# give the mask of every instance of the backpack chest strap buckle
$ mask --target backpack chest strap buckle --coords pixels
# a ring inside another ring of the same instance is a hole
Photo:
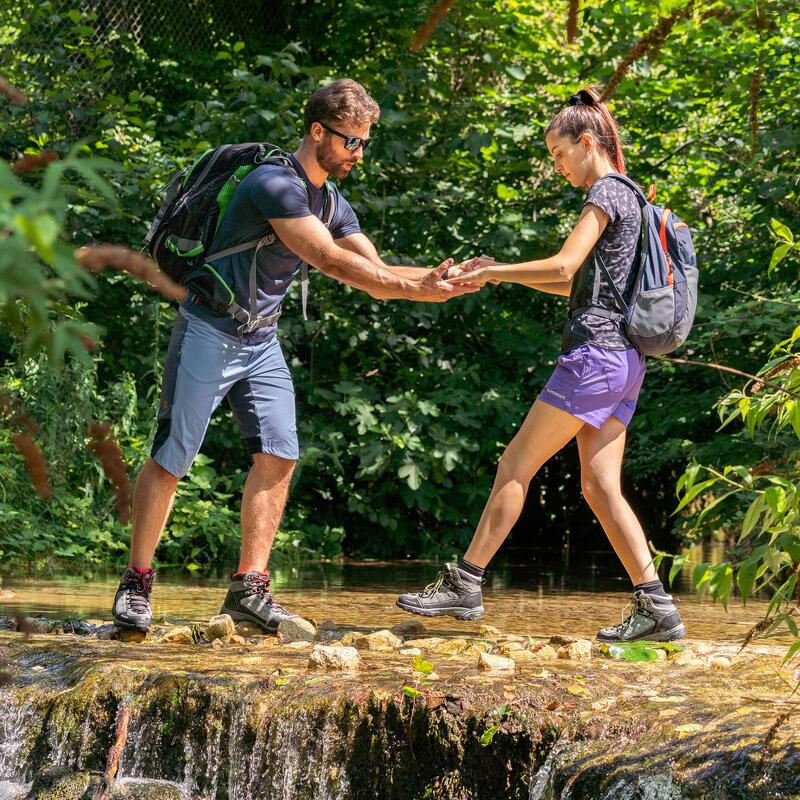
[[[274,313],[265,316],[252,318],[242,323],[237,330],[238,336],[246,336],[262,328],[276,324],[282,314],[282,308],[278,308]],[[240,319],[230,308],[231,312],[235,318]]]

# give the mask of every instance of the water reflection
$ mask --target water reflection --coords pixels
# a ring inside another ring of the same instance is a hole
[[[597,551],[566,558],[562,553],[537,555],[530,563],[498,562],[487,575],[484,598],[487,614],[484,621],[509,632],[539,636],[564,634],[593,637],[600,626],[616,623],[630,596],[630,586],[613,554]],[[299,614],[321,621],[329,617],[338,623],[358,627],[387,627],[410,618],[393,605],[397,593],[420,588],[435,577],[438,564],[425,562],[350,562],[340,563],[309,562],[272,570],[273,588],[283,603]],[[47,580],[7,577],[3,585],[15,595],[0,602],[0,614],[23,613],[59,617],[107,619],[119,576],[115,574],[92,578],[64,576]],[[734,642],[762,617],[767,605],[763,600],[749,602],[745,609],[737,598],[731,598],[728,612],[707,598],[698,598],[690,589],[690,568],[677,579],[674,592],[691,637]],[[158,575],[153,597],[154,615],[174,620],[201,620],[218,613],[227,583],[227,576],[189,576],[184,573],[164,572]],[[468,634],[476,632],[481,623],[459,623],[447,617],[423,620],[432,632]],[[698,560],[710,560],[708,552],[701,555]]]

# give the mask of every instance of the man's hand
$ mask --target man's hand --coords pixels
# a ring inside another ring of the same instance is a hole
[[[481,266],[479,257],[475,257],[462,262],[449,268],[446,273],[445,278],[449,280],[469,272]]]
[[[473,286],[468,283],[463,285],[453,285],[443,278],[447,270],[461,268],[462,264],[454,267],[454,259],[447,259],[437,267],[427,272],[417,283],[417,287],[411,299],[419,301],[432,302],[442,302],[464,294],[471,293],[479,290],[480,286]]]
[[[447,280],[458,286],[470,285],[480,287],[488,283],[498,284],[500,280],[493,277],[489,267],[502,266],[491,256],[482,255],[461,263],[449,271]]]

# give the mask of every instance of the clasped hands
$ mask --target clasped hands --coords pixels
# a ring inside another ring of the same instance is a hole
[[[461,295],[478,291],[487,283],[499,283],[498,279],[494,278],[488,268],[499,264],[491,257],[483,255],[482,256],[468,259],[456,265],[453,259],[448,259],[435,268],[430,270],[420,282],[420,287],[426,298],[435,301],[443,301]]]

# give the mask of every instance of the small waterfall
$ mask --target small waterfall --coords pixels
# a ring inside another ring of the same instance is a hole
[[[156,707],[155,713],[151,715],[145,712],[149,709],[141,709],[140,713],[132,715],[128,730],[127,741],[119,762],[119,777],[161,777],[160,770],[163,757],[162,741],[164,720],[160,708]],[[153,775],[154,768],[158,774]]]
[[[207,733],[207,741],[204,760],[206,769],[205,796],[212,798],[216,797],[219,779],[219,771],[222,748],[223,719],[224,709],[219,708],[211,720],[211,725]]]
[[[78,748],[78,758],[81,763],[88,757],[91,751],[91,744],[97,733],[91,724],[91,715],[87,712],[81,730],[81,736]],[[97,700],[98,691],[97,686],[95,686],[89,699],[88,706],[91,710]]]
[[[230,720],[228,746],[228,800],[245,800],[249,794],[248,788],[254,783],[249,777],[257,765],[252,756],[246,753],[244,742],[246,730],[246,718],[248,709],[243,701],[235,704],[231,711]]]
[[[195,756],[195,750],[190,736],[183,736],[183,747],[184,767],[182,789],[185,796],[193,797],[198,795],[198,786],[195,773],[198,766]]]
[[[529,800],[571,800],[571,790],[567,785],[561,793],[556,794],[555,782],[558,772],[560,757],[570,748],[570,743],[556,740],[539,768],[531,774],[529,793]]]
[[[42,720],[38,710],[30,700],[19,701],[17,697],[7,690],[0,690],[0,781],[16,781],[25,782],[31,778],[28,772],[28,756],[42,725]]]

